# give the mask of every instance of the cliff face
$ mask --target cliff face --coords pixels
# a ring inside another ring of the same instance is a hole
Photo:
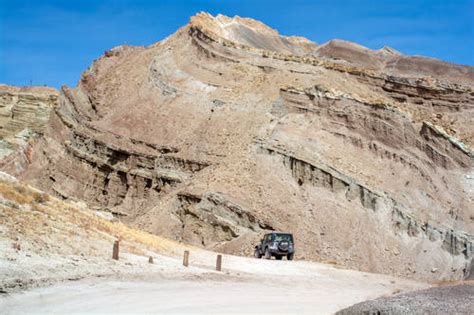
[[[389,48],[373,51],[355,44],[339,41],[318,45],[302,38],[280,36],[277,32],[254,20],[210,15],[201,12],[169,38],[148,47],[119,46],[109,51],[84,72],[76,88],[64,87],[44,135],[34,144],[32,162],[20,176],[61,197],[84,200],[92,206],[108,209],[130,224],[167,237],[226,252],[251,255],[256,241],[268,230],[283,230],[295,233],[299,258],[336,262],[350,268],[428,279],[452,279],[462,277],[474,249],[474,154],[471,148],[474,142],[474,71],[472,67],[454,65],[427,58],[405,56]]]
[[[31,158],[30,153],[31,146],[34,140],[45,131],[49,122],[50,113],[58,101],[59,92],[52,88],[35,86],[29,87],[17,87],[0,84],[0,165],[3,169],[15,174],[23,171]]]

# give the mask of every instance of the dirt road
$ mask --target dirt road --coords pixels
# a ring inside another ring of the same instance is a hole
[[[166,264],[160,264],[160,256],[152,267],[144,262],[138,262],[138,257],[128,257],[127,259],[134,262],[134,268],[143,268],[145,272],[141,274],[109,276],[59,284],[51,287],[39,288],[6,296],[0,298],[0,308],[3,314],[46,313],[144,313],[179,314],[328,314],[362,301],[394,293],[424,288],[425,284],[385,276],[335,268],[329,265],[300,261],[270,261],[224,255],[223,273],[212,270],[213,257],[203,251],[191,257],[192,268],[168,268],[171,258],[167,258]],[[181,262],[176,258],[176,267]]]

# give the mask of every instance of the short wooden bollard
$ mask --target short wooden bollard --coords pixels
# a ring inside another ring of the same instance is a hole
[[[113,252],[112,259],[117,260],[119,259],[119,242],[117,239],[114,243],[113,248]]]
[[[217,255],[216,265],[216,269],[217,271],[221,271],[222,269],[222,255],[218,254],[220,255]]]
[[[153,258],[154,257],[150,256],[148,261],[151,265],[152,264],[154,263]]]
[[[190,266],[189,265],[189,251],[185,250],[187,251],[184,251],[183,264],[186,267]]]

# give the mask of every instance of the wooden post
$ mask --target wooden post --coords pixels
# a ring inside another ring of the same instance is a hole
[[[216,265],[216,269],[217,271],[221,271],[222,269],[222,255],[218,254],[217,256]]]
[[[189,251],[187,250],[184,251],[183,264],[186,267],[190,266],[189,265]]]
[[[152,264],[154,263],[153,258],[154,257],[150,256],[148,261],[151,265]]]
[[[119,242],[117,239],[114,243],[113,248],[113,252],[112,259],[117,260],[119,259]]]

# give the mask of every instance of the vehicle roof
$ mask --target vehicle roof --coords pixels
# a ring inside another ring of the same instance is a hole
[[[271,234],[283,234],[292,235],[292,233],[286,232],[269,232],[271,233],[266,233],[266,235]]]

